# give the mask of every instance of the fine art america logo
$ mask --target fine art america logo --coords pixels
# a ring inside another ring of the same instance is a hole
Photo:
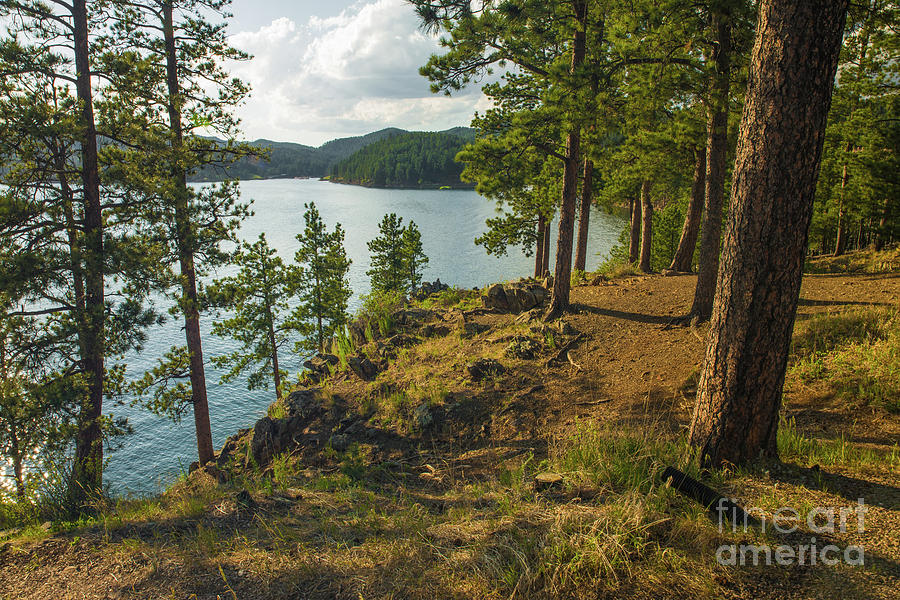
[[[779,507],[770,518],[764,510],[756,508],[740,509],[734,500],[720,498],[718,505],[712,508],[718,513],[719,532],[724,533],[728,527],[726,520],[731,521],[731,532],[748,531],[752,528],[765,534],[768,528],[777,533],[787,535],[797,532],[804,523],[811,533],[822,535],[847,532],[849,528],[855,528],[858,533],[863,533],[865,514],[868,509],[863,498],[859,498],[856,506],[844,507],[815,507],[807,512],[804,519],[799,511],[791,507]],[[862,546],[850,545],[842,549],[833,543],[823,544],[812,536],[799,545],[776,545],[742,543],[721,545],[716,552],[716,559],[719,564],[728,566],[763,565],[796,566],[836,565],[842,562],[851,566],[864,566],[864,550]]]

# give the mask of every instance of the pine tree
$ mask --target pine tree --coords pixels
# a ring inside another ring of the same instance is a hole
[[[402,239],[402,245],[403,255],[407,273],[407,290],[411,295],[421,285],[423,272],[424,267],[428,264],[429,260],[423,250],[423,245],[421,239],[421,233],[414,222],[410,221],[406,228],[404,229]]]
[[[270,248],[263,233],[253,245],[245,242],[234,257],[234,265],[240,268],[237,274],[214,281],[205,292],[210,304],[229,313],[228,317],[220,321],[214,321],[212,330],[215,335],[232,338],[241,343],[241,348],[227,355],[214,357],[213,362],[217,367],[230,369],[222,378],[222,382],[228,382],[248,371],[248,389],[268,388],[270,380],[274,382],[277,398],[282,394],[282,378],[287,374],[280,369],[278,351],[290,341],[290,334],[295,328],[288,317],[290,293],[296,286],[297,268],[285,265],[274,249]]]
[[[134,388],[142,396],[158,383],[179,375],[182,359],[187,358],[190,395],[182,385],[168,390],[154,389],[155,407],[181,412],[185,402],[193,408],[199,461],[202,465],[213,458],[200,325],[198,277],[227,258],[219,249],[220,242],[234,239],[239,221],[247,215],[246,207],[238,202],[238,187],[227,182],[197,191],[187,186],[188,176],[204,167],[220,166],[252,151],[248,146],[234,143],[238,124],[230,111],[247,97],[248,88],[221,68],[224,60],[247,60],[247,55],[229,46],[226,38],[224,16],[230,0],[146,0],[142,2],[113,2],[118,25],[104,42],[117,50],[108,60],[119,93],[125,102],[135,106],[137,124],[151,126],[122,127],[117,139],[123,143],[116,157],[123,175],[131,184],[145,187],[158,202],[148,206],[147,220],[158,229],[169,248],[167,263],[178,268],[174,296],[185,324],[186,349],[173,348],[168,356],[173,360],[159,364],[142,382],[151,386]],[[227,139],[224,149],[218,142],[192,134],[201,127]],[[221,17],[219,23],[210,22],[211,15]],[[156,118],[157,111],[166,114],[166,119]]]
[[[742,464],[764,456],[777,457],[777,435],[783,385],[797,306],[826,122],[848,6],[847,0],[802,4],[787,0],[764,0],[760,5],[760,14],[737,150],[731,207],[710,327],[709,339],[690,432],[690,441],[703,465]]]
[[[305,339],[299,344],[303,349],[323,352],[326,340],[346,324],[348,301],[352,294],[347,276],[351,262],[347,257],[344,247],[344,231],[339,223],[329,233],[314,203],[305,204],[306,211],[304,217],[306,225],[303,233],[296,236],[300,246],[295,255],[295,260],[299,265],[294,283],[293,295],[298,296],[300,304],[292,314],[291,319]]]
[[[409,272],[404,250],[404,229],[402,225],[403,218],[391,213],[384,216],[379,225],[379,236],[367,243],[370,254],[370,263],[371,267],[366,273],[370,278],[372,292],[397,292],[404,293],[408,288]]]

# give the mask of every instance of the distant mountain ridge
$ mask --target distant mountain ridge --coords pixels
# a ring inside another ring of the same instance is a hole
[[[364,135],[334,139],[316,147],[290,142],[279,142],[263,139],[254,140],[252,145],[270,148],[270,156],[268,161],[256,158],[243,159],[224,169],[218,168],[214,169],[206,168],[193,175],[189,180],[197,182],[221,180],[226,177],[242,180],[305,177],[324,177],[330,173],[333,166],[369,146],[384,139],[417,132],[410,132],[397,128],[387,128]],[[436,134],[459,138],[468,141],[474,140],[475,130],[465,127],[455,127]]]

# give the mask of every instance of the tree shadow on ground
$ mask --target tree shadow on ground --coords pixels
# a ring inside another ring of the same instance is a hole
[[[900,488],[891,485],[870,481],[828,471],[816,466],[808,468],[790,463],[782,463],[779,469],[771,471],[771,477],[779,481],[819,491],[835,494],[855,503],[862,497],[867,504],[876,506],[893,511],[900,511]]]

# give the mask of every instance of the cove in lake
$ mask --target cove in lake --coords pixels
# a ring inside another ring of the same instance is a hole
[[[254,241],[263,231],[269,243],[287,261],[291,261],[298,245],[294,236],[303,229],[304,203],[314,201],[329,228],[340,222],[346,231],[345,247],[352,262],[349,277],[354,294],[350,306],[351,313],[359,306],[359,297],[369,291],[367,242],[378,235],[378,224],[385,213],[394,212],[405,219],[415,221],[422,233],[423,247],[430,260],[425,270],[424,280],[439,280],[458,287],[472,288],[532,274],[534,260],[513,247],[506,257],[489,256],[473,240],[486,230],[485,220],[495,215],[495,204],[470,190],[409,190],[375,189],[310,180],[289,179],[241,182],[240,187],[244,201],[253,200],[254,215],[242,224],[241,238]],[[127,406],[109,407],[107,411],[128,418],[136,432],[124,439],[122,448],[110,454],[105,477],[115,494],[156,494],[197,459],[192,414],[176,424],[143,410]],[[209,362],[210,357],[232,351],[233,341],[210,335],[211,315],[202,315],[210,413],[214,446],[218,449],[238,429],[251,426],[275,399],[274,389],[247,391],[245,379],[219,384],[220,372]],[[166,324],[152,329],[142,352],[126,356],[129,376],[136,377],[149,368],[172,346],[185,344],[181,321],[170,318]],[[595,208],[591,216],[588,270],[597,268],[617,240],[624,222],[620,219]],[[302,369],[300,357],[286,353],[281,362],[293,381]],[[555,252],[555,234],[550,247]]]

